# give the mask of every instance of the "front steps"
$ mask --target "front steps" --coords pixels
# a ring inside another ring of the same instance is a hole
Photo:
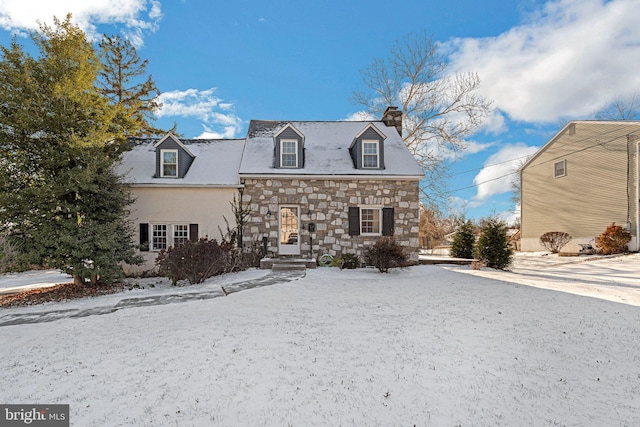
[[[288,258],[263,258],[260,262],[260,269],[271,269],[275,271],[305,270],[306,268],[315,269],[317,265],[316,259]]]

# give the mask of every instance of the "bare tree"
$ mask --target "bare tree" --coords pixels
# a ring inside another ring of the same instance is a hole
[[[604,108],[595,113],[595,118],[599,120],[623,120],[627,121],[634,120],[640,120],[640,92],[636,92],[628,97],[617,97],[612,100],[607,107]]]
[[[403,140],[418,161],[427,175],[425,194],[431,202],[446,195],[443,183],[447,175],[444,161],[447,156],[466,148],[465,138],[474,133],[490,112],[491,102],[476,93],[481,81],[476,73],[449,74],[449,63],[440,52],[438,43],[425,34],[408,34],[391,48],[388,59],[375,58],[367,69],[361,70],[364,88],[353,93],[352,102],[364,107],[371,114],[380,116],[388,106],[398,106],[403,112]]]

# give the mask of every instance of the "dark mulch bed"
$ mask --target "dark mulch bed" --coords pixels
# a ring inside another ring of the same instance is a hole
[[[128,289],[124,283],[116,283],[109,285],[77,285],[73,283],[67,283],[44,288],[35,289],[15,294],[7,295],[0,295],[0,307],[6,307],[27,306],[40,304],[48,302],[59,302],[65,300],[97,296],[116,293]]]

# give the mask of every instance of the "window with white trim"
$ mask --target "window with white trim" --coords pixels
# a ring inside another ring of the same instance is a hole
[[[151,250],[160,251],[158,250],[166,249],[168,245],[168,232],[167,234],[168,226],[165,224],[153,224],[152,229],[152,243]]]
[[[189,239],[189,224],[177,224],[173,226],[173,246],[176,247],[188,241]]]
[[[379,141],[375,140],[362,140],[362,168],[379,168]]]
[[[170,149],[172,150],[161,150],[161,165],[160,169],[161,173],[161,177],[178,177],[178,150]]]
[[[380,235],[382,227],[381,225],[382,219],[381,208],[361,207],[360,210],[360,233],[363,235]]]
[[[566,160],[564,160],[554,163],[554,178],[557,178],[566,176]]]
[[[298,140],[281,140],[281,153],[280,166],[284,168],[298,168]]]

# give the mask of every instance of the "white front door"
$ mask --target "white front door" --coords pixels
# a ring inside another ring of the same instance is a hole
[[[279,255],[300,255],[300,237],[299,206],[279,206]]]

